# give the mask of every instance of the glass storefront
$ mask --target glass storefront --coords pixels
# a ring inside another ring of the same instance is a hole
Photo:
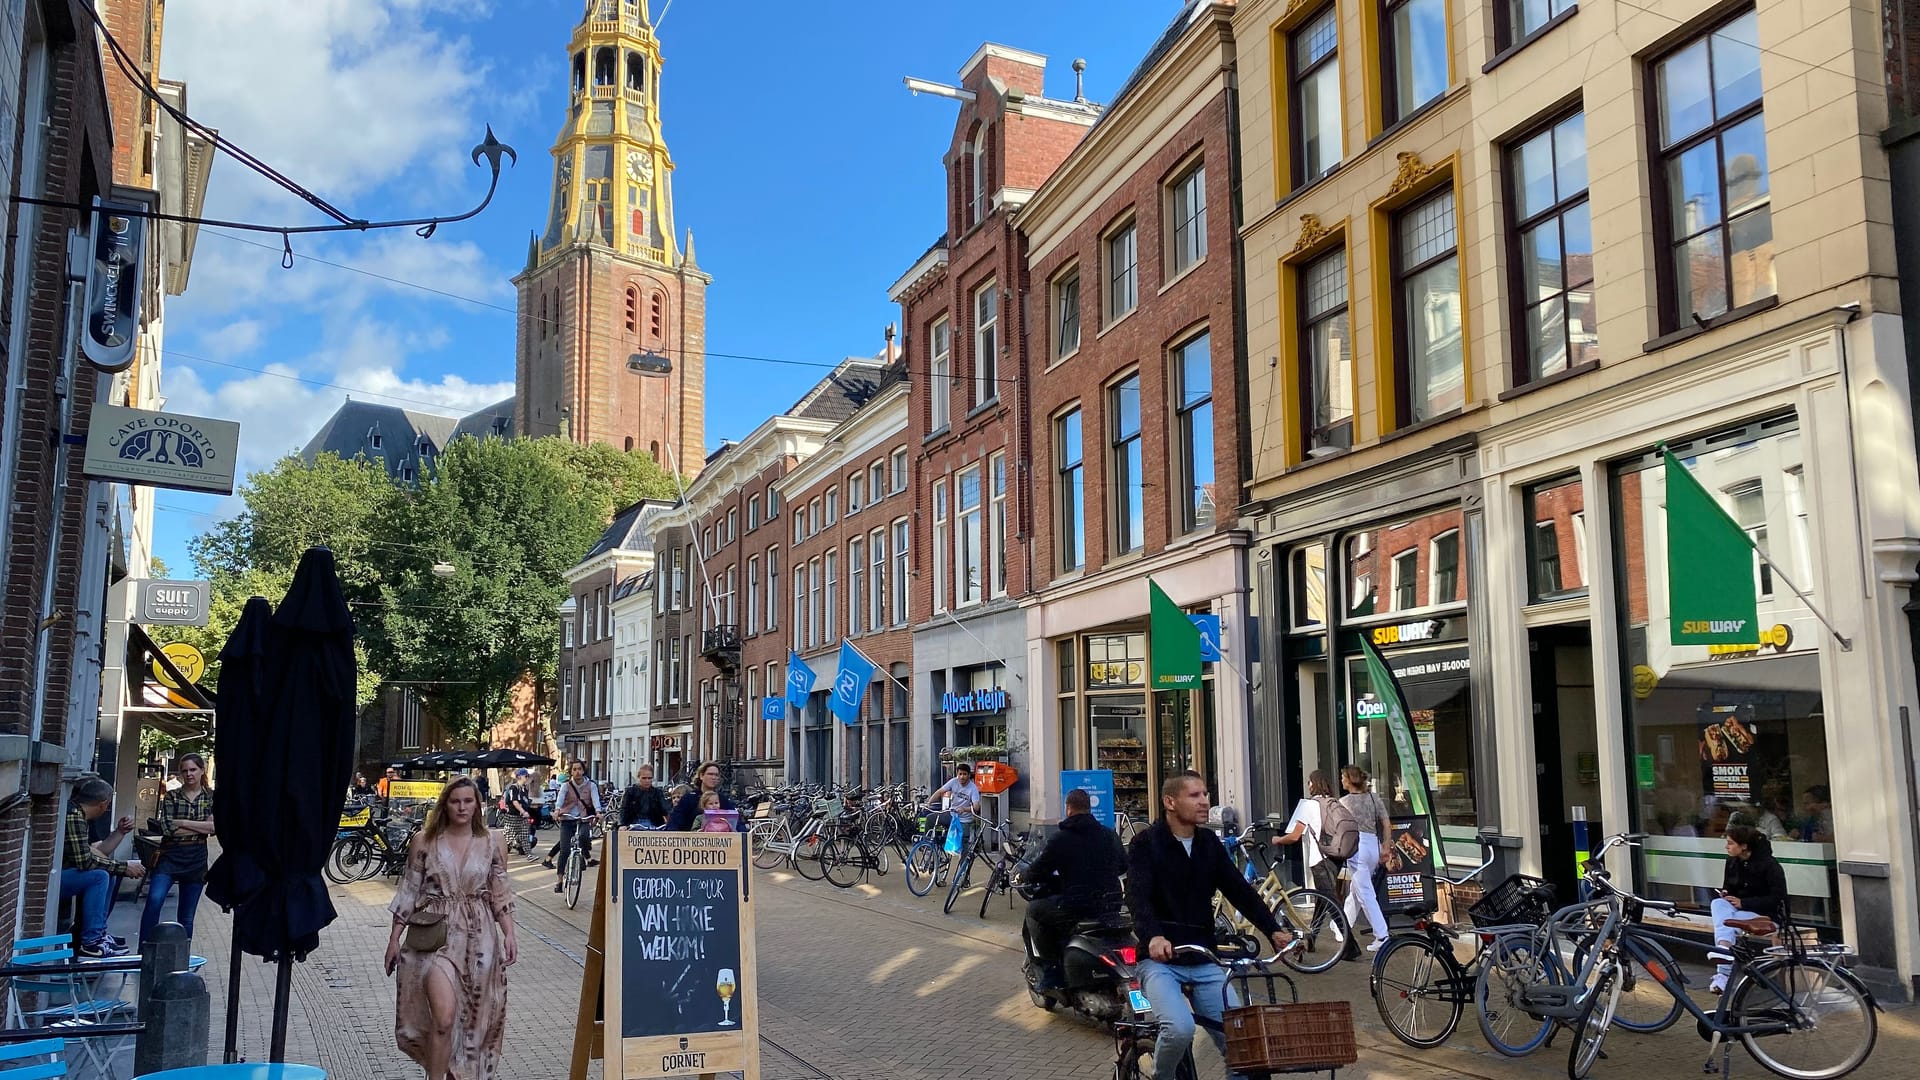
[[[1795,915],[1831,926],[1837,916],[1828,750],[1817,647],[1821,629],[1805,604],[1755,555],[1760,645],[1671,645],[1665,481],[1658,454],[1649,454],[1614,469],[1615,531],[1627,692],[1627,728],[1637,828],[1653,834],[1643,850],[1648,893],[1693,908],[1704,908],[1722,881],[1725,831],[1730,824],[1749,824],[1773,836],[1775,853],[1785,870]],[[1803,453],[1798,427],[1790,415],[1670,448],[1777,566],[1805,588],[1813,583]]]
[[[1401,687],[1441,825],[1475,827],[1473,788],[1473,750],[1469,650],[1464,644],[1382,652]],[[1410,763],[1399,761],[1362,659],[1354,656],[1347,661],[1354,725],[1354,761],[1374,778],[1374,790],[1388,800],[1395,816],[1414,814],[1408,790]]]
[[[1139,630],[1115,629],[1054,642],[1060,677],[1056,721],[1063,769],[1086,767],[1113,771],[1117,808],[1133,816],[1158,816],[1158,801],[1153,792],[1165,777],[1191,768],[1210,778],[1214,775],[1212,673],[1204,674],[1201,689],[1148,694],[1148,636]]]

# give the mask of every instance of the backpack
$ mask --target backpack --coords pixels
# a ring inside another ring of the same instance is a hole
[[[1358,850],[1360,829],[1358,821],[1349,809],[1338,800],[1320,795],[1316,800],[1321,808],[1322,825],[1320,834],[1317,838],[1323,856],[1338,860],[1350,859]]]

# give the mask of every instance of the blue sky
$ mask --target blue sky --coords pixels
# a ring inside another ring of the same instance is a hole
[[[188,112],[351,214],[369,219],[464,211],[479,199],[486,175],[466,158],[488,124],[521,155],[484,215],[420,241],[408,231],[297,240],[295,269],[281,270],[277,238],[201,230],[188,293],[167,303],[163,385],[168,410],[240,420],[243,470],[258,469],[302,445],[347,395],[454,414],[512,395],[514,274],[524,265],[528,236],[544,218],[566,88],[566,43],[584,0],[176,0],[168,5],[161,73],[188,83]],[[942,156],[950,140],[956,103],[906,91],[903,75],[948,82],[981,42],[990,40],[1048,55],[1048,94],[1071,97],[1073,57],[1088,59],[1087,96],[1106,102],[1181,4],[1173,0],[985,0],[968,5],[693,0],[651,1],[664,49],[663,112],[679,227],[695,231],[698,261],[713,277],[706,334],[710,352],[822,363],[880,351],[884,326],[899,317],[885,290],[942,230]],[[708,363],[707,443],[740,436],[794,400],[822,370],[717,358]],[[215,161],[206,211],[209,217],[293,224],[319,221],[313,211],[223,156]],[[156,551],[176,574],[189,570],[186,542],[232,508],[232,501],[165,491],[159,499]]]

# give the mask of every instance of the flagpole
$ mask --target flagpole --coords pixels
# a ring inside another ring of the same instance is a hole
[[[911,695],[911,690],[888,670],[874,661],[848,639],[843,637],[843,645],[849,648],[882,674],[886,675],[887,679],[904,692]]]
[[[1749,544],[1762,562],[1781,580],[1801,603],[1820,621],[1836,640],[1842,650],[1850,652],[1852,648],[1852,641],[1842,634],[1836,627],[1811,600],[1806,592],[1799,588],[1775,562],[1754,542],[1752,536],[1748,535]]]
[[[943,612],[953,624],[961,629],[980,645],[983,651],[993,658],[997,662],[1001,664],[1003,669],[1013,674],[1015,678],[1024,681],[1024,676],[1016,671],[1012,671],[1009,663],[1005,658],[993,654],[987,643],[955,617],[950,608],[949,609]]]

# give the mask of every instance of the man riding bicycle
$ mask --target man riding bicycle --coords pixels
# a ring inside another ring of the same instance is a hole
[[[569,850],[577,842],[587,857],[587,865],[594,865],[588,845],[591,838],[591,822],[603,812],[598,788],[587,778],[584,764],[576,760],[571,764],[568,779],[560,788],[555,816],[560,824],[560,837],[543,862],[543,866],[557,870],[559,876],[553,889],[557,893],[564,891],[566,880],[564,859],[557,867],[554,858]]]
[[[1210,1021],[1209,1033],[1224,1052],[1224,1032],[1219,1028],[1230,988],[1225,970],[1210,963],[1188,961],[1188,954],[1175,955],[1176,945],[1215,946],[1213,896],[1217,892],[1270,939],[1277,952],[1290,946],[1291,934],[1282,928],[1253,886],[1239,872],[1218,836],[1204,827],[1211,806],[1206,784],[1199,774],[1188,770],[1165,780],[1160,791],[1164,815],[1135,838],[1129,850],[1127,897],[1137,936],[1146,954],[1139,964],[1141,987],[1161,1024],[1154,1052],[1154,1080],[1173,1080],[1190,1048],[1196,1026],[1195,1013]],[[1230,1080],[1245,1080],[1234,1073]]]

